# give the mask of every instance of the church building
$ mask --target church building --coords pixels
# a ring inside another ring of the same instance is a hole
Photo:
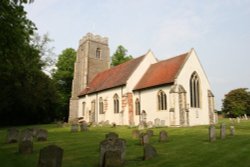
[[[82,117],[87,122],[93,122],[97,123],[106,121],[120,125],[137,125],[141,122],[150,122],[154,124],[159,124],[163,126],[187,126],[211,124],[215,123],[214,102],[214,97],[208,79],[202,66],[194,49],[193,49],[174,57],[159,61],[150,50],[143,55],[135,58],[129,61],[114,67],[110,67],[110,56],[108,42],[107,38],[89,33],[80,40],[77,56],[74,69],[74,77],[72,87],[72,95],[70,101],[69,121]]]

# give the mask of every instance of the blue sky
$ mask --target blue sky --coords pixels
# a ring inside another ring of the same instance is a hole
[[[37,25],[39,35],[49,33],[50,38],[54,40],[50,45],[55,48],[55,53],[59,55],[63,49],[71,47],[77,49],[79,40],[88,32],[105,36],[109,38],[110,52],[112,56],[118,45],[122,45],[128,49],[128,53],[136,57],[145,53],[150,49],[154,52],[155,56],[160,60],[175,56],[188,51],[192,48],[195,49],[209,79],[214,94],[216,98],[216,108],[220,110],[221,102],[227,92],[236,88],[243,87],[250,88],[250,57],[249,53],[250,43],[250,0],[205,0],[201,1],[197,0],[73,0],[35,0],[35,2],[26,6],[26,10],[30,19]]]

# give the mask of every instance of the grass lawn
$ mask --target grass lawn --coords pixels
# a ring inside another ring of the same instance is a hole
[[[60,128],[55,124],[45,125],[39,125],[23,127],[18,127],[19,130],[29,127],[36,127],[48,129],[48,141],[44,142],[34,142],[34,153],[29,155],[21,155],[17,152],[18,148],[18,143],[6,144],[6,135],[7,129],[0,129],[0,167],[33,167],[37,166],[40,149],[50,144],[56,144],[64,149],[63,162],[63,167],[97,167],[99,159],[99,142],[103,140],[106,133],[111,132],[115,132],[119,134],[120,138],[124,138],[127,142],[126,157],[125,167],[202,167],[250,167],[250,121],[243,121],[240,123],[235,123],[235,136],[228,136],[223,140],[219,140],[219,124],[216,126],[217,130],[217,140],[212,143],[208,142],[208,126],[200,126],[181,128],[153,128],[154,136],[150,138],[150,143],[155,147],[159,155],[153,159],[146,161],[142,161],[143,148],[139,145],[139,141],[131,138],[132,130],[134,129],[123,126],[114,128],[104,127],[89,128],[91,129],[87,132],[70,133],[70,127]],[[164,129],[168,132],[170,140],[165,143],[159,143],[158,138],[159,132]],[[219,121],[221,122],[226,122],[227,128],[227,134],[229,134],[229,120],[225,119]]]

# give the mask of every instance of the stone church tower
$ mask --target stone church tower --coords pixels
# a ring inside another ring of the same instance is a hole
[[[70,102],[69,123],[73,120],[78,117],[78,100],[79,100],[78,96],[81,90],[83,90],[95,76],[98,73],[107,69],[109,69],[110,65],[110,58],[109,53],[108,38],[99,36],[100,35],[93,35],[92,33],[88,33],[80,40],[79,45],[79,47],[77,53],[76,61],[74,65],[74,77],[72,83],[72,89]]]

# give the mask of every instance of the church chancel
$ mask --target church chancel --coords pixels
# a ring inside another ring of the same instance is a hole
[[[194,49],[192,49],[180,55],[159,61],[150,50],[143,55],[135,58],[129,61],[114,67],[110,67],[110,56],[108,42],[107,38],[89,33],[80,40],[74,70],[74,77],[72,87],[72,95],[70,101],[69,122],[80,117],[87,122],[93,122],[97,123],[106,121],[120,125],[137,125],[141,122],[149,122],[155,124],[159,124],[162,126],[187,126],[211,124],[215,123],[214,102],[214,97],[210,87],[209,81]]]

